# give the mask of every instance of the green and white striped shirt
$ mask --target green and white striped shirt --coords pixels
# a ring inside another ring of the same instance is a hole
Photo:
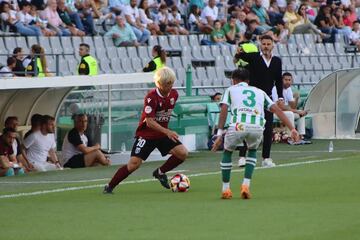
[[[232,114],[231,120],[229,126],[236,126],[237,123],[249,124],[262,127],[265,125],[264,110],[265,107],[268,111],[274,103],[266,93],[260,89],[250,86],[246,82],[242,82],[228,88],[225,92],[222,99],[221,104],[225,104],[229,106]]]

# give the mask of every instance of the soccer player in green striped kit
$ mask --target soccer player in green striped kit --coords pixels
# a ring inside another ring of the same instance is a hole
[[[249,72],[245,69],[237,69],[232,74],[233,86],[226,89],[221,102],[221,109],[218,127],[217,138],[214,143],[212,150],[216,151],[223,141],[223,134],[225,134],[223,157],[221,162],[222,180],[223,181],[222,194],[223,199],[232,199],[232,192],[230,188],[230,178],[232,163],[231,157],[234,150],[245,140],[248,146],[249,151],[246,160],[245,171],[245,175],[241,186],[240,193],[241,198],[246,199],[251,199],[250,188],[250,183],[255,166],[257,161],[256,156],[256,151],[262,140],[265,122],[264,113],[264,108],[276,114],[279,118],[291,131],[291,136],[294,140],[298,140],[299,136],[297,131],[278,106],[267,96],[265,92],[255,87],[248,85],[249,79]],[[224,128],[229,106],[232,115],[228,130],[225,133]]]

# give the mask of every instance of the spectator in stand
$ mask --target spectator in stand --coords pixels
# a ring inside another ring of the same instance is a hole
[[[336,7],[332,15],[332,19],[336,28],[338,33],[341,34],[343,34],[345,38],[345,42],[349,42],[349,38],[352,30],[351,31],[351,27],[346,26],[343,21],[344,13],[343,9],[339,7]]]
[[[344,24],[349,27],[353,27],[353,22],[357,20],[357,17],[356,12],[354,6],[351,5],[349,8],[345,9],[344,20]]]
[[[62,166],[69,168],[79,168],[96,166],[100,165],[107,166],[111,164],[111,161],[105,157],[105,156],[101,151],[101,146],[97,143],[93,145],[91,141],[85,132],[87,128],[88,124],[88,120],[86,114],[79,114],[74,117],[74,128],[69,131],[65,136],[62,147]]]
[[[258,22],[256,19],[253,19],[248,22],[248,31],[252,33],[256,39],[257,36],[263,35],[261,34],[265,33],[261,30],[260,30]]]
[[[357,46],[359,52],[360,48],[360,25],[359,21],[354,21],[353,23],[353,27],[352,31],[350,35],[350,44],[353,45]]]
[[[35,6],[36,8],[37,9],[42,11],[43,10],[46,8],[46,0],[31,0],[30,3],[31,1],[31,5]]]
[[[44,115],[42,118],[40,130],[32,133],[24,140],[24,146],[25,146],[29,162],[32,164],[37,171],[42,171],[57,170],[62,169],[58,160],[56,153],[56,146],[54,134],[55,130],[55,120],[52,116]],[[47,162],[48,156],[51,158]]]
[[[25,68],[23,64],[24,57],[24,53],[22,48],[20,47],[16,47],[13,51],[13,56],[16,60],[16,64],[14,68],[13,67],[13,71],[15,75],[16,76],[25,76]]]
[[[214,25],[214,29],[211,34],[211,41],[212,41],[214,45],[230,45],[226,42],[226,38],[224,30],[221,27],[221,22],[219,20],[215,20]]]
[[[49,0],[47,3],[47,7],[42,11],[41,16],[42,18],[47,20],[50,28],[57,32],[57,35],[60,36],[71,36],[71,32],[69,30],[63,22],[60,17],[57,11],[57,4],[56,0]]]
[[[34,133],[32,132],[40,131],[41,127],[41,125],[42,115],[38,114],[34,114],[33,116],[32,114],[31,121],[31,129],[25,133],[24,138],[25,140],[30,134]]]
[[[148,4],[148,0],[141,0],[140,4],[139,5],[139,9],[140,21],[144,28],[148,28],[152,35],[160,35],[163,33],[161,33],[159,25],[154,22],[151,18],[149,5]]]
[[[23,64],[26,69],[26,75],[29,76],[45,77],[45,76],[49,75],[47,68],[47,63],[43,48],[39,45],[38,44],[34,44],[31,48],[31,54],[24,59]],[[37,69],[37,71],[35,71],[35,70],[35,65]]]
[[[270,5],[268,12],[268,13],[270,20],[272,26],[276,25],[276,22],[277,24],[279,20],[283,18],[283,14],[280,10],[278,6],[278,4],[276,0],[271,0]]]
[[[228,13],[231,15],[237,14],[238,11],[241,11],[243,3],[243,0],[229,0],[228,3]]]
[[[65,4],[65,0],[58,0],[58,4],[57,11],[61,19],[66,26],[69,30],[73,36],[79,36],[81,37],[86,35],[85,32],[77,28],[76,28],[75,24],[72,23],[70,16],[67,11],[66,5]]]
[[[141,44],[145,44],[148,40],[150,36],[150,31],[147,29],[141,24],[139,10],[137,7],[137,0],[130,0],[130,5],[126,6],[124,13],[127,23],[130,25],[134,32],[137,38],[137,41]]]
[[[33,27],[33,26],[24,25],[17,16],[17,12],[13,10],[11,10],[10,6],[11,5],[7,2],[2,1],[0,5],[1,19],[6,25],[9,25],[10,29],[11,30],[19,32],[21,35],[28,36],[37,36],[41,35],[41,32],[39,33],[38,29]]]
[[[218,20],[218,9],[216,5],[216,0],[209,0],[208,5],[202,10],[201,17],[202,23],[210,26],[213,27],[216,20]]]
[[[240,29],[237,27],[236,22],[236,17],[232,16],[231,15],[229,22],[228,22],[223,26],[223,30],[224,32],[226,37],[226,41],[231,44],[237,44],[240,39]]]
[[[241,35],[245,33],[247,29],[247,27],[245,23],[246,19],[246,15],[245,12],[241,11],[238,11],[236,15],[237,16],[236,23],[237,27],[239,30]]]
[[[171,14],[169,14],[168,21],[169,19],[169,24],[177,28],[178,33],[182,35],[188,35],[189,33],[185,28],[181,26],[181,16],[176,5],[173,5],[171,8]]]
[[[81,75],[88,75],[92,76],[94,75],[98,75],[98,65],[97,61],[94,57],[90,56],[90,47],[89,45],[85,43],[81,43],[79,47],[79,54],[81,57],[81,61],[78,67],[78,74]]]
[[[97,35],[97,32],[95,31],[95,27],[92,13],[95,12],[99,15],[101,15],[101,13],[96,10],[94,12],[95,6],[95,4],[93,0],[85,0],[79,1],[73,0],[69,0],[67,1],[68,5],[66,6],[70,6],[72,3],[78,11],[77,12],[82,22],[85,31],[87,35]],[[82,28],[76,24],[78,28],[82,30]]]
[[[278,43],[287,44],[287,43],[289,39],[290,34],[289,30],[286,25],[285,23],[281,18],[276,24],[276,26],[271,30],[273,33],[273,37],[275,42]]]
[[[126,6],[129,5],[130,1],[128,0],[109,0],[109,5],[110,11],[114,13],[115,15],[119,15],[123,12],[124,12]]]
[[[286,10],[287,5],[287,1],[285,0],[272,0],[270,3],[270,8],[273,8],[273,10],[277,11],[276,12],[278,11],[274,9],[275,6],[272,3],[276,2],[276,7],[278,7],[279,12],[283,14]]]
[[[115,46],[119,47],[122,46],[139,46],[135,33],[134,33],[132,28],[126,23],[124,18],[121,16],[117,16],[116,19],[116,23],[105,35],[105,37],[109,37],[113,38]]]
[[[200,8],[196,5],[192,5],[190,9],[190,13],[189,17],[188,22],[190,26],[190,31],[195,32],[199,32],[207,34],[209,34],[211,33],[213,29],[210,25],[206,24],[203,24],[203,21],[201,20],[200,13]]]
[[[79,11],[77,7],[81,5],[81,0],[79,3],[80,5],[77,5],[76,2],[78,1],[74,0],[66,0],[64,4],[65,4],[65,7],[62,6],[59,8],[65,10],[69,16],[71,20],[72,23],[74,23],[76,28],[83,32],[86,32],[87,34],[84,24],[85,21],[86,23],[86,19],[82,19],[82,17],[78,11]],[[90,24],[91,24],[93,20],[91,17],[90,20]],[[62,5],[59,1],[58,4],[58,5]],[[65,24],[69,25],[68,23]]]
[[[335,35],[337,34],[337,30],[332,19],[331,12],[330,13],[331,9],[329,6],[324,5],[322,6],[321,6],[317,16],[315,20],[315,25],[319,27],[319,28],[323,33],[331,35],[330,36],[330,38],[324,39],[323,42],[335,43]]]
[[[22,164],[17,162],[16,158],[13,151],[12,145],[16,138],[16,130],[12,128],[4,128],[2,134],[0,138],[0,176],[9,176],[20,175],[24,174],[24,170]]]
[[[0,78],[9,78],[14,77],[13,69],[15,68],[16,64],[16,59],[13,57],[8,57],[7,60],[7,66],[2,67],[0,70]]]
[[[25,27],[30,28],[35,32],[36,32],[36,36],[41,36],[42,34],[41,28],[35,25],[31,25],[33,20],[33,17],[29,14],[31,10],[31,6],[29,2],[25,1],[21,3],[20,6],[21,12],[20,10],[17,14],[17,17],[19,20]]]
[[[262,1],[264,0],[255,0],[255,4],[253,5],[251,9],[256,15],[259,19],[259,22],[261,29],[262,27],[262,31],[267,31],[271,29],[272,28],[268,25],[272,24],[270,23],[270,19],[265,8],[262,5]]]
[[[156,17],[156,22],[158,23],[161,32],[166,33],[178,35],[178,32],[176,27],[170,26],[169,21],[169,15],[168,8],[166,4],[161,4],[160,7],[159,12]]]
[[[251,9],[254,3],[253,4],[253,0],[245,0],[244,2],[243,9],[242,9],[245,13],[247,15],[253,12],[252,11]]]
[[[190,0],[189,3],[190,7],[194,5],[198,6],[200,10],[203,10],[205,6],[205,4],[204,0]]]
[[[216,94],[210,96],[211,101],[214,102],[220,102],[222,97],[222,93],[218,92],[214,93]]]
[[[29,172],[34,170],[34,166],[28,161],[25,150],[23,149],[22,144],[18,135],[16,135],[16,139],[14,140],[12,144],[13,154],[16,158],[17,162],[21,163],[24,168],[25,168],[26,172]],[[15,116],[11,116],[6,118],[4,126],[6,127],[4,128],[10,128],[15,130],[16,131],[19,124],[18,118]]]
[[[143,72],[154,72],[163,67],[166,66],[166,51],[159,45],[155,45],[152,50],[152,52],[153,60],[152,60],[147,64],[145,68],[143,68]]]
[[[41,30],[43,35],[48,37],[52,36],[56,36],[57,35],[56,31],[54,31],[50,29],[47,27],[48,23],[48,21],[41,18],[37,11],[36,6],[32,5],[31,7],[30,14],[32,18],[32,22],[29,24],[34,25],[40,27]]]

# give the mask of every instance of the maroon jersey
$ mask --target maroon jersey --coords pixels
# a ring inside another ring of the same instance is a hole
[[[138,127],[136,131],[136,137],[142,137],[145,139],[157,139],[162,138],[167,136],[163,134],[150,128],[146,126],[145,118],[154,118],[158,124],[165,128],[168,128],[168,123],[169,123],[172,111],[178,98],[178,92],[174,89],[171,90],[168,96],[165,97],[161,95],[157,88],[150,91],[145,97],[144,102],[144,106],[140,121]]]

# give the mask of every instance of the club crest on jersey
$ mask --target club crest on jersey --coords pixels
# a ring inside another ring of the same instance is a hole
[[[173,105],[175,104],[175,99],[173,98],[170,99],[170,104]]]
[[[144,110],[146,114],[148,114],[152,112],[152,110],[151,106],[146,106]]]
[[[244,125],[240,124],[241,123],[236,123],[235,127],[236,131],[244,131],[245,129]]]

